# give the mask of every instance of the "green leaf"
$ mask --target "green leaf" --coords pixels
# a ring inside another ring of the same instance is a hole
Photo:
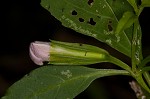
[[[132,28],[128,30],[128,33],[126,31],[122,31],[121,35],[117,36],[115,34],[115,30],[117,26],[118,22],[118,21],[122,16],[124,12],[129,11],[133,11],[133,9],[131,5],[125,0],[93,0],[95,1],[87,0],[41,0],[41,5],[46,9],[55,17],[60,21],[61,21],[63,25],[76,31],[83,34],[93,37],[102,42],[104,42],[111,46],[112,47],[128,56],[131,56],[131,44],[130,39],[129,39],[127,34],[129,34],[129,36],[130,38],[132,34]]]
[[[28,75],[27,75],[17,82],[10,87],[6,96],[2,97],[2,99],[72,99],[88,87],[91,82],[96,79],[100,77],[115,75],[129,75],[129,73],[128,72],[124,70],[120,70],[108,69],[109,70],[103,69],[97,69],[89,68],[81,66],[45,66],[35,70]]]
[[[148,56],[142,60],[140,64],[139,65],[140,68],[142,68],[147,65],[148,62],[149,64],[150,60],[150,55]]]
[[[128,11],[124,13],[122,17],[119,21],[116,29],[116,35],[118,35],[123,31],[131,26],[132,26],[135,21],[136,19],[137,21],[137,18],[133,12],[130,12]]]
[[[144,72],[150,71],[150,66],[146,66],[147,67],[143,67],[141,70],[142,74]]]
[[[150,7],[150,1],[148,0],[142,0],[142,2],[141,6],[144,7]]]

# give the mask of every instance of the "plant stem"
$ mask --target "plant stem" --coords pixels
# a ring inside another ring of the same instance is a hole
[[[134,25],[133,35],[131,49],[131,55],[132,67],[132,71],[135,72],[136,72],[136,60],[135,55],[136,49],[137,35],[137,22],[135,22]]]
[[[128,65],[117,58],[116,58],[112,56],[110,56],[110,62],[126,70],[132,74],[133,74],[131,69]]]
[[[144,72],[143,74],[150,88],[150,76],[149,72]]]
[[[141,86],[150,93],[150,89],[149,88],[145,82],[145,80],[143,78],[141,73],[140,72],[136,75],[134,76],[136,77],[134,77]]]

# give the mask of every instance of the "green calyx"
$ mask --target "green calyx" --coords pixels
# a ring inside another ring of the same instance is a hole
[[[50,62],[48,63],[52,64],[67,65],[85,65],[97,63],[102,62],[107,62],[109,58],[108,57],[108,52],[103,49],[99,48],[95,46],[85,44],[75,43],[70,43],[55,41],[51,40],[50,47]]]

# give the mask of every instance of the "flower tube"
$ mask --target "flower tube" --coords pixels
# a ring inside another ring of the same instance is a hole
[[[32,42],[30,45],[30,56],[34,63],[38,65],[43,65],[44,60],[45,61],[50,62],[47,64],[62,65],[87,65],[102,62],[108,62],[109,58],[108,56],[109,56],[108,52],[102,49],[95,46],[84,44],[76,43],[72,43],[62,42],[51,40],[51,42],[38,42],[40,41]]]

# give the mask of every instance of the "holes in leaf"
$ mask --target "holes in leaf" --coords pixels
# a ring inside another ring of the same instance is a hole
[[[109,31],[113,31],[112,22],[110,19],[108,22],[108,26],[107,26]]]
[[[112,26],[108,24],[108,29],[109,31],[113,31],[113,30]]]
[[[77,13],[74,9],[72,12],[72,15],[77,15]]]
[[[94,0],[88,0],[88,5],[92,6],[91,5],[93,4]]]
[[[109,21],[110,25],[112,22],[110,19]]]
[[[96,17],[100,18],[102,17],[98,16]]]
[[[62,8],[61,11],[64,12],[64,8]]]
[[[88,22],[89,24],[94,25],[97,23],[92,19],[94,18],[90,18],[90,20]]]
[[[79,18],[80,23],[81,22],[84,22],[84,19],[83,18]]]

